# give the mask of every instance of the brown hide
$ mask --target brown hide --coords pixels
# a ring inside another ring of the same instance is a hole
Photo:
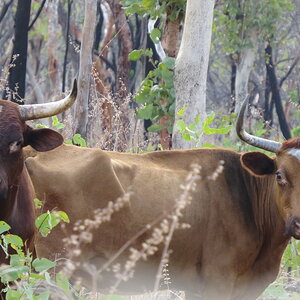
[[[33,252],[35,227],[34,224],[35,216],[33,198],[34,200],[34,191],[32,183],[24,164],[23,146],[30,145],[39,151],[48,151],[62,144],[63,139],[60,134],[49,129],[33,129],[26,124],[20,113],[20,110],[18,105],[9,101],[0,100],[0,203],[1,207],[0,212],[0,220],[8,223],[12,229],[8,231],[21,237],[25,244],[25,250]],[[0,264],[9,262],[1,248],[0,255]],[[1,292],[3,285],[0,283],[0,298],[4,296]]]
[[[258,155],[259,163],[264,166],[261,170],[255,165],[255,157],[247,158],[233,151],[222,149],[204,149],[180,151],[163,151],[137,155],[104,151],[97,149],[81,148],[68,145],[63,145],[54,151],[39,154],[26,160],[26,164],[38,196],[44,203],[44,210],[58,209],[66,212],[71,220],[71,224],[54,230],[47,239],[38,239],[37,250],[39,255],[49,257],[68,257],[68,249],[64,248],[62,239],[73,234],[72,228],[77,220],[92,219],[94,209],[106,207],[109,201],[113,201],[131,188],[132,194],[129,204],[113,215],[111,221],[103,224],[93,232],[93,240],[87,245],[83,245],[78,261],[91,264],[99,269],[110,258],[130,239],[163,213],[168,213],[182,192],[180,186],[184,182],[193,162],[201,165],[201,178],[198,182],[191,204],[185,210],[181,221],[190,224],[192,228],[175,230],[170,246],[172,250],[169,263],[169,270],[171,281],[171,288],[186,290],[191,299],[217,300],[222,299],[255,299],[277,276],[281,257],[289,239],[285,234],[285,221],[277,184],[273,173],[277,164],[286,169],[286,173],[293,174],[290,163],[300,171],[300,164],[294,156],[283,152],[274,160],[265,156]],[[120,291],[141,292],[152,289],[161,255],[161,250],[145,261],[139,262],[133,279],[120,286]],[[116,280],[106,274],[98,281],[98,288],[108,287]],[[216,170],[221,160],[224,161],[224,170],[214,181],[209,178]],[[151,234],[147,231],[143,236],[129,245],[140,250],[142,242]],[[126,250],[117,261],[123,263],[129,257]],[[92,278],[85,274],[85,284],[91,288]],[[270,171],[269,165],[274,166],[274,170]],[[241,160],[247,171],[242,167]]]

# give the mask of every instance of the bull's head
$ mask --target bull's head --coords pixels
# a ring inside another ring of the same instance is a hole
[[[62,112],[71,106],[75,101],[77,93],[77,87],[76,80],[74,80],[72,91],[67,97],[59,101],[45,104],[24,105],[20,106],[9,101],[0,100],[0,203],[1,207],[0,212],[0,219],[5,219],[7,215],[13,208],[14,201],[9,201],[11,197],[14,197],[16,192],[16,186],[24,165],[22,149],[25,146],[30,145],[38,151],[45,151],[53,149],[62,144],[63,138],[59,133],[47,128],[34,129],[27,125],[25,121],[52,116]]]
[[[246,99],[241,108],[238,118],[236,127],[237,133],[240,139],[253,146],[275,153],[277,157],[273,158],[259,152],[252,152],[246,153],[241,156],[241,160],[243,167],[256,176],[273,175],[275,180],[277,197],[276,198],[278,209],[286,224],[286,233],[291,236],[297,239],[300,239],[300,159],[300,138],[294,138],[282,143],[272,141],[254,136],[246,132],[243,128],[244,113],[248,103],[248,99]]]

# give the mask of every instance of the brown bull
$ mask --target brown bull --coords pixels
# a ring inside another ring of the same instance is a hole
[[[55,148],[61,145],[63,141],[62,135],[50,129],[34,129],[27,125],[24,121],[52,116],[61,112],[70,107],[75,100],[77,91],[76,82],[74,82],[73,90],[71,94],[65,98],[56,102],[39,105],[26,105],[20,106],[9,101],[0,100],[0,201],[1,205],[0,214],[0,220],[7,222],[11,227],[10,233],[18,235],[25,241],[27,249],[33,252],[33,244],[35,228],[34,227],[34,204],[33,206],[34,190],[26,168],[24,166],[23,147],[29,145],[38,151],[47,151]],[[4,252],[0,250],[0,264],[5,262]]]
[[[37,248],[39,255],[50,257],[57,253],[67,254],[69,250],[64,248],[62,239],[73,234],[72,229],[76,220],[93,219],[95,209],[103,208],[130,189],[132,193],[129,203],[118,212],[114,213],[110,222],[105,223],[93,232],[93,239],[77,253],[78,260],[99,268],[115,255],[121,247],[131,240],[130,247],[140,249],[143,242],[150,236],[150,229],[136,239],[134,237],[163,213],[168,213],[182,192],[181,187],[193,163],[201,165],[201,177],[193,194],[191,204],[185,208],[181,221],[192,226],[188,229],[176,229],[170,245],[169,270],[171,281],[171,287],[187,291],[187,299],[224,300],[232,299],[239,300],[254,299],[275,279],[279,269],[281,257],[290,237],[300,238],[300,138],[292,139],[282,144],[254,137],[243,130],[243,118],[246,104],[244,104],[237,124],[237,131],[242,140],[250,144],[276,153],[276,158],[271,158],[259,152],[253,152],[242,154],[224,149],[203,149],[180,151],[162,151],[138,155],[112,152],[64,145],[48,153],[42,153],[27,159],[27,166],[38,196],[45,202],[45,209],[58,209],[66,211],[71,220],[71,224],[62,229],[55,230],[49,237],[38,242]],[[162,249],[136,265],[134,279],[123,284],[119,290],[136,291],[147,291],[153,288],[156,273],[161,256]],[[114,280],[106,274],[101,274],[98,287],[106,287],[112,284]],[[219,166],[221,160],[225,169],[213,181],[211,176]],[[130,252],[126,249],[119,258],[120,262],[125,262]]]

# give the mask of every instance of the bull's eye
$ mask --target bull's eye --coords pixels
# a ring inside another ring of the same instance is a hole
[[[20,151],[23,145],[23,140],[21,139],[16,141],[15,141],[9,144],[9,153],[12,154]]]
[[[275,174],[275,177],[278,184],[283,187],[288,185],[288,182],[286,177],[284,173],[285,172],[279,171],[278,170]]]
[[[281,181],[282,180],[282,176],[280,172],[278,170],[275,174],[276,179],[277,181]]]

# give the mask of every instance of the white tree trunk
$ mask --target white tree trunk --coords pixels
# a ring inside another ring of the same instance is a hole
[[[257,35],[254,29],[249,36],[249,39],[252,45],[248,47],[241,51],[240,56],[240,62],[237,67],[236,77],[235,84],[235,113],[238,114],[240,110],[241,105],[243,101],[248,94],[248,83],[250,74],[253,68],[254,63],[255,59],[255,55],[257,51]]]
[[[82,35],[82,42],[80,52],[80,63],[78,81],[78,93],[76,103],[76,111],[74,120],[76,120],[75,128],[75,132],[80,133],[86,139],[87,133],[88,114],[89,92],[90,84],[92,73],[92,54],[94,39],[94,35],[96,23],[97,5],[97,1],[93,0],[85,0],[85,15],[83,28]]]
[[[195,118],[199,113],[201,120],[196,130],[200,131],[201,123],[206,117],[206,86],[208,65],[211,39],[213,15],[214,4],[215,0],[187,0],[187,4],[183,35],[175,66],[175,76],[174,80],[176,91],[176,112],[180,110],[184,105],[186,106],[184,115],[181,117],[175,114],[175,120],[173,132],[172,147],[175,149],[184,149],[191,148],[196,146],[196,141],[186,141],[182,139],[181,135],[176,126],[176,122],[181,118],[188,125],[194,122]]]

